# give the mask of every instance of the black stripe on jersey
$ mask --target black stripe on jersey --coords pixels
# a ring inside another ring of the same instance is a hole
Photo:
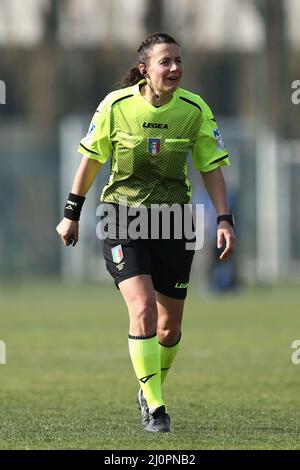
[[[196,103],[186,98],[180,96],[180,99],[196,107],[202,112],[202,110],[200,106]]]
[[[210,165],[211,165],[220,161],[228,157],[228,154],[226,154],[226,155],[219,158],[211,162],[210,161]]]
[[[124,99],[134,96],[132,93],[131,95],[127,95],[118,99],[112,103],[112,106],[118,102]]]
[[[86,147],[81,143],[80,142],[80,146],[84,148],[84,149],[90,153],[92,153],[98,155],[98,153],[89,149]]]

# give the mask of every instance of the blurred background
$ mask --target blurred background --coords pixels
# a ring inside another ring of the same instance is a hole
[[[106,272],[101,254],[101,243],[96,236],[96,210],[102,188],[108,179],[109,164],[102,168],[88,196],[81,221],[80,243],[74,248],[64,248],[54,229],[62,217],[64,204],[80,159],[77,149],[79,140],[87,131],[90,120],[98,104],[107,93],[119,87],[119,82],[126,70],[135,63],[138,45],[146,36],[156,31],[167,32],[181,43],[185,69],[182,87],[200,95],[212,107],[231,157],[231,167],[224,170],[229,189],[230,204],[237,221],[238,246],[233,260],[216,266],[215,235],[215,215],[210,208],[198,174],[190,166],[190,176],[194,189],[192,201],[205,203],[206,230],[205,247],[196,255],[192,279],[219,292],[249,284],[298,282],[300,277],[300,193],[299,189],[300,167],[300,105],[292,102],[293,82],[300,79],[300,0],[134,0],[0,0],[0,76],[2,93],[0,108],[0,279],[20,281],[30,278],[57,278],[112,282]]]

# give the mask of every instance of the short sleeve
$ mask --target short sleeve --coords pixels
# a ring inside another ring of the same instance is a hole
[[[228,156],[228,152],[225,147],[223,140],[215,119],[209,106],[205,103],[202,109],[203,115],[203,120],[199,132],[197,140],[193,148],[192,153],[193,162],[196,169],[202,172],[209,172],[223,165],[230,165]]]
[[[81,140],[78,148],[78,152],[89,158],[96,160],[103,164],[107,161],[111,153],[110,130],[110,108],[106,100],[105,100],[100,103],[93,117],[88,131],[85,137]]]

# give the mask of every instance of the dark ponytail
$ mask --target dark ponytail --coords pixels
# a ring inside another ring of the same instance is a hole
[[[137,65],[131,68],[121,80],[121,87],[123,88],[137,84],[143,77],[139,70],[138,65],[142,63],[146,64],[150,50],[154,45],[164,43],[173,43],[180,47],[176,40],[170,36],[164,33],[157,32],[151,35],[144,40],[141,44],[138,49]]]
[[[137,66],[135,66],[131,68],[122,79],[121,83],[121,87],[124,88],[129,86],[134,85],[140,81],[143,77],[143,76],[140,72]]]

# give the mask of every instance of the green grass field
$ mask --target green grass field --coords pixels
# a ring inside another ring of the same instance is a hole
[[[190,292],[186,306],[181,351],[166,382],[164,395],[172,421],[172,434],[147,435],[139,428],[139,413],[135,402],[138,385],[131,366],[127,348],[128,319],[125,304],[112,284],[101,287],[95,285],[73,286],[52,282],[1,287],[0,339],[5,341],[7,350],[7,365],[0,365],[0,404],[1,408],[0,449],[261,449],[300,449],[300,367],[291,363],[291,342],[300,337],[299,288],[248,291],[233,298],[202,298],[195,290]]]

